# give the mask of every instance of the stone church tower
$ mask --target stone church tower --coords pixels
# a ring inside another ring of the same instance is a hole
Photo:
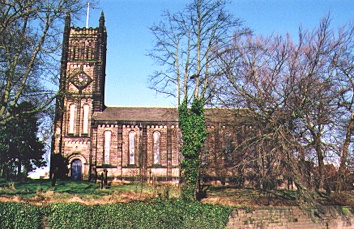
[[[104,172],[111,180],[134,180],[142,176],[152,179],[162,179],[166,180],[179,179],[179,145],[178,114],[176,108],[104,107],[104,95],[107,35],[103,12],[99,20],[99,28],[80,28],[70,27],[70,15],[67,16],[64,31],[61,65],[60,90],[56,106],[55,129],[52,146],[51,176],[67,164],[69,176],[75,180],[95,179]],[[60,157],[65,164],[59,162]]]
[[[94,112],[102,112],[104,109],[104,92],[105,76],[106,54],[106,46],[107,36],[103,11],[99,20],[99,28],[76,28],[70,27],[70,14],[66,18],[63,39],[59,97],[57,100],[55,123],[55,134],[52,149],[52,154],[59,154],[68,160],[75,179],[88,178],[91,164],[91,158],[92,130],[91,126],[92,116]],[[51,170],[56,166],[52,163]],[[53,163],[57,163],[54,159]]]

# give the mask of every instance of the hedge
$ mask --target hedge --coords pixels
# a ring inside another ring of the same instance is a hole
[[[224,228],[227,223],[231,208],[222,206],[203,204],[196,202],[186,202],[179,199],[170,199],[168,200],[154,200],[147,202],[118,203],[110,204],[88,206],[76,202],[72,203],[55,203],[40,207],[32,206],[28,204],[12,203],[1,203],[0,208],[1,215],[0,224],[0,228],[39,228],[43,227],[42,223],[45,221],[47,225],[52,228],[125,228]]]
[[[36,228],[41,228],[41,222],[42,216],[40,208],[29,204],[9,202],[0,202],[0,228],[22,229],[25,228],[31,229],[33,228],[38,229]]]

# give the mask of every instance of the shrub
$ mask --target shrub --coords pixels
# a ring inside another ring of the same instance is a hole
[[[51,228],[99,228],[103,229],[116,228],[160,228],[224,228],[227,223],[231,208],[222,206],[203,204],[199,202],[186,202],[180,199],[157,199],[146,202],[119,203],[88,206],[76,202],[72,203],[57,203],[51,204],[41,207],[37,207],[29,204],[17,203],[0,203],[0,228],[43,228],[42,222],[46,222]]]
[[[228,221],[228,217],[231,211],[231,208],[219,206],[202,204],[198,202],[185,202],[179,199],[168,200],[154,200],[146,203],[142,202],[120,203],[100,205],[90,206],[86,206],[78,203],[64,204],[54,204],[48,205],[47,215],[49,224],[54,228],[132,228],[224,228]]]
[[[30,229],[35,228],[40,228],[42,215],[41,214],[39,207],[28,204],[9,202],[3,202],[5,203],[0,202],[0,228],[10,228],[14,229],[18,228],[21,229],[26,228]]]
[[[47,218],[48,224],[53,228],[99,228],[94,224],[95,222],[93,216],[93,211],[92,206],[88,206],[75,202],[71,203],[56,203],[46,206],[44,211]]]

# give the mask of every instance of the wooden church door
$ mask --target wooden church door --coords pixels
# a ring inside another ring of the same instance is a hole
[[[73,161],[71,167],[71,174],[72,180],[79,181],[81,180],[82,176],[82,164],[81,160],[77,159]]]

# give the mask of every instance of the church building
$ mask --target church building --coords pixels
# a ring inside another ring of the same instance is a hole
[[[162,181],[178,181],[180,174],[180,164],[182,157],[180,152],[181,144],[181,132],[179,128],[178,112],[177,108],[123,107],[106,107],[104,103],[105,89],[105,78],[107,34],[104,16],[102,12],[98,28],[79,28],[70,26],[70,16],[66,17],[63,39],[59,96],[57,97],[55,125],[52,147],[52,156],[59,155],[67,161],[69,176],[74,180],[87,180],[96,179],[97,175],[105,173],[110,180],[117,181],[145,179],[154,179]],[[206,109],[206,125],[209,133],[205,151],[211,152],[204,160],[210,160],[215,172],[210,172],[211,176],[218,176],[216,168],[227,160],[222,156],[214,156],[220,155],[228,148],[225,140],[231,133],[226,125],[236,118],[230,110],[220,109]],[[51,172],[53,173],[57,163],[52,159]]]

